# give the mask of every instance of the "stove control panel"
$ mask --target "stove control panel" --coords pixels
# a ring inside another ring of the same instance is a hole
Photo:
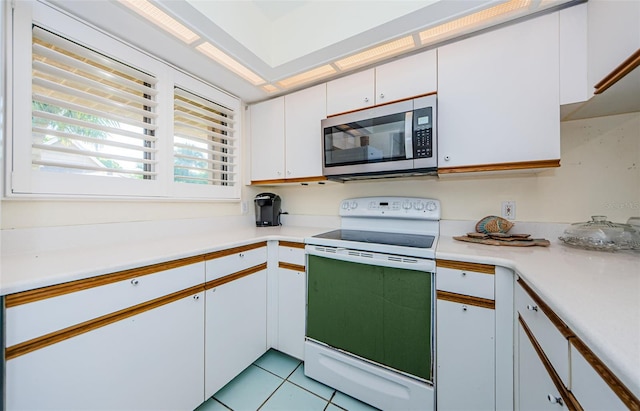
[[[340,209],[340,216],[345,217],[375,217],[413,219],[440,220],[440,204],[439,200],[426,198],[389,196],[391,197],[363,197],[346,199],[341,202]]]

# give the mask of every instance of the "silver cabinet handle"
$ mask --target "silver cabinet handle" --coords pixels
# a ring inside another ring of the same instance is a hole
[[[382,93],[380,93],[380,99],[384,99],[384,94]]]
[[[287,170],[287,174],[290,175],[293,173],[289,170]]]
[[[245,254],[244,253],[240,253],[239,256],[240,258],[244,258],[245,256]]]
[[[369,102],[369,98],[367,97],[365,97],[364,100],[364,102]]]
[[[464,278],[466,276],[466,272],[462,272],[461,274]]]
[[[537,312],[538,310],[538,306],[534,305],[527,305],[527,308],[528,310]]]
[[[464,306],[463,304],[462,309],[465,313],[468,309],[469,308],[465,305]]]
[[[139,284],[139,283],[138,279],[135,279],[135,278],[131,280],[131,284],[135,286]]]
[[[445,156],[444,159],[446,161],[450,161],[450,156]]]
[[[557,397],[552,394],[549,394],[547,397],[550,403],[554,404],[563,405],[563,401],[561,397]]]
[[[200,296],[199,295],[195,295],[194,294],[193,299],[197,301],[198,299],[199,301]]]

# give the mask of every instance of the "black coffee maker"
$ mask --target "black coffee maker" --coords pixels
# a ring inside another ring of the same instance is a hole
[[[254,200],[255,204],[256,226],[260,227],[273,226],[280,226],[281,203],[281,199],[278,195],[271,193],[261,193],[256,196]]]

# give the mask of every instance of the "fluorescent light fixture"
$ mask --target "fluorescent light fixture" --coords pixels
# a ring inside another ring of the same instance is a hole
[[[506,20],[505,17],[511,17],[515,14],[524,13],[531,3],[531,0],[512,0],[454,20],[423,31],[419,33],[420,40],[422,45],[431,44],[446,37],[451,37],[455,35],[459,35],[465,32],[469,32],[494,24],[500,20]]]
[[[191,44],[200,38],[198,35],[176,20],[146,0],[119,0],[119,2],[171,34],[188,44]]]
[[[266,84],[261,88],[265,91],[269,93],[271,93],[279,90],[277,87],[271,84]]]
[[[413,38],[413,36],[408,36],[364,51],[337,61],[335,63],[340,70],[346,70],[382,59],[412,49],[415,45]]]
[[[254,85],[260,85],[266,82],[265,80],[213,45],[207,41],[195,47],[196,49],[207,56],[225,67]]]
[[[284,88],[288,88],[322,78],[330,75],[336,73],[336,70],[330,65],[325,65],[300,74],[278,81],[278,85]]]

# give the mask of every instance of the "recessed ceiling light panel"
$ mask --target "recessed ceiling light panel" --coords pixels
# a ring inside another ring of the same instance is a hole
[[[200,38],[198,35],[176,20],[146,0],[119,0],[119,2],[155,24],[164,30],[188,44],[191,44]]]
[[[254,85],[260,85],[266,82],[265,80],[216,47],[212,43],[205,42],[195,47],[196,49],[208,57],[217,62]]]
[[[348,70],[365,64],[374,62],[409,50],[415,47],[415,43],[412,36],[408,36],[400,39],[389,42],[342,59],[335,62],[336,66],[341,70]]]
[[[284,88],[289,88],[294,86],[323,78],[335,73],[337,71],[330,65],[325,65],[300,74],[278,81],[278,85]]]

